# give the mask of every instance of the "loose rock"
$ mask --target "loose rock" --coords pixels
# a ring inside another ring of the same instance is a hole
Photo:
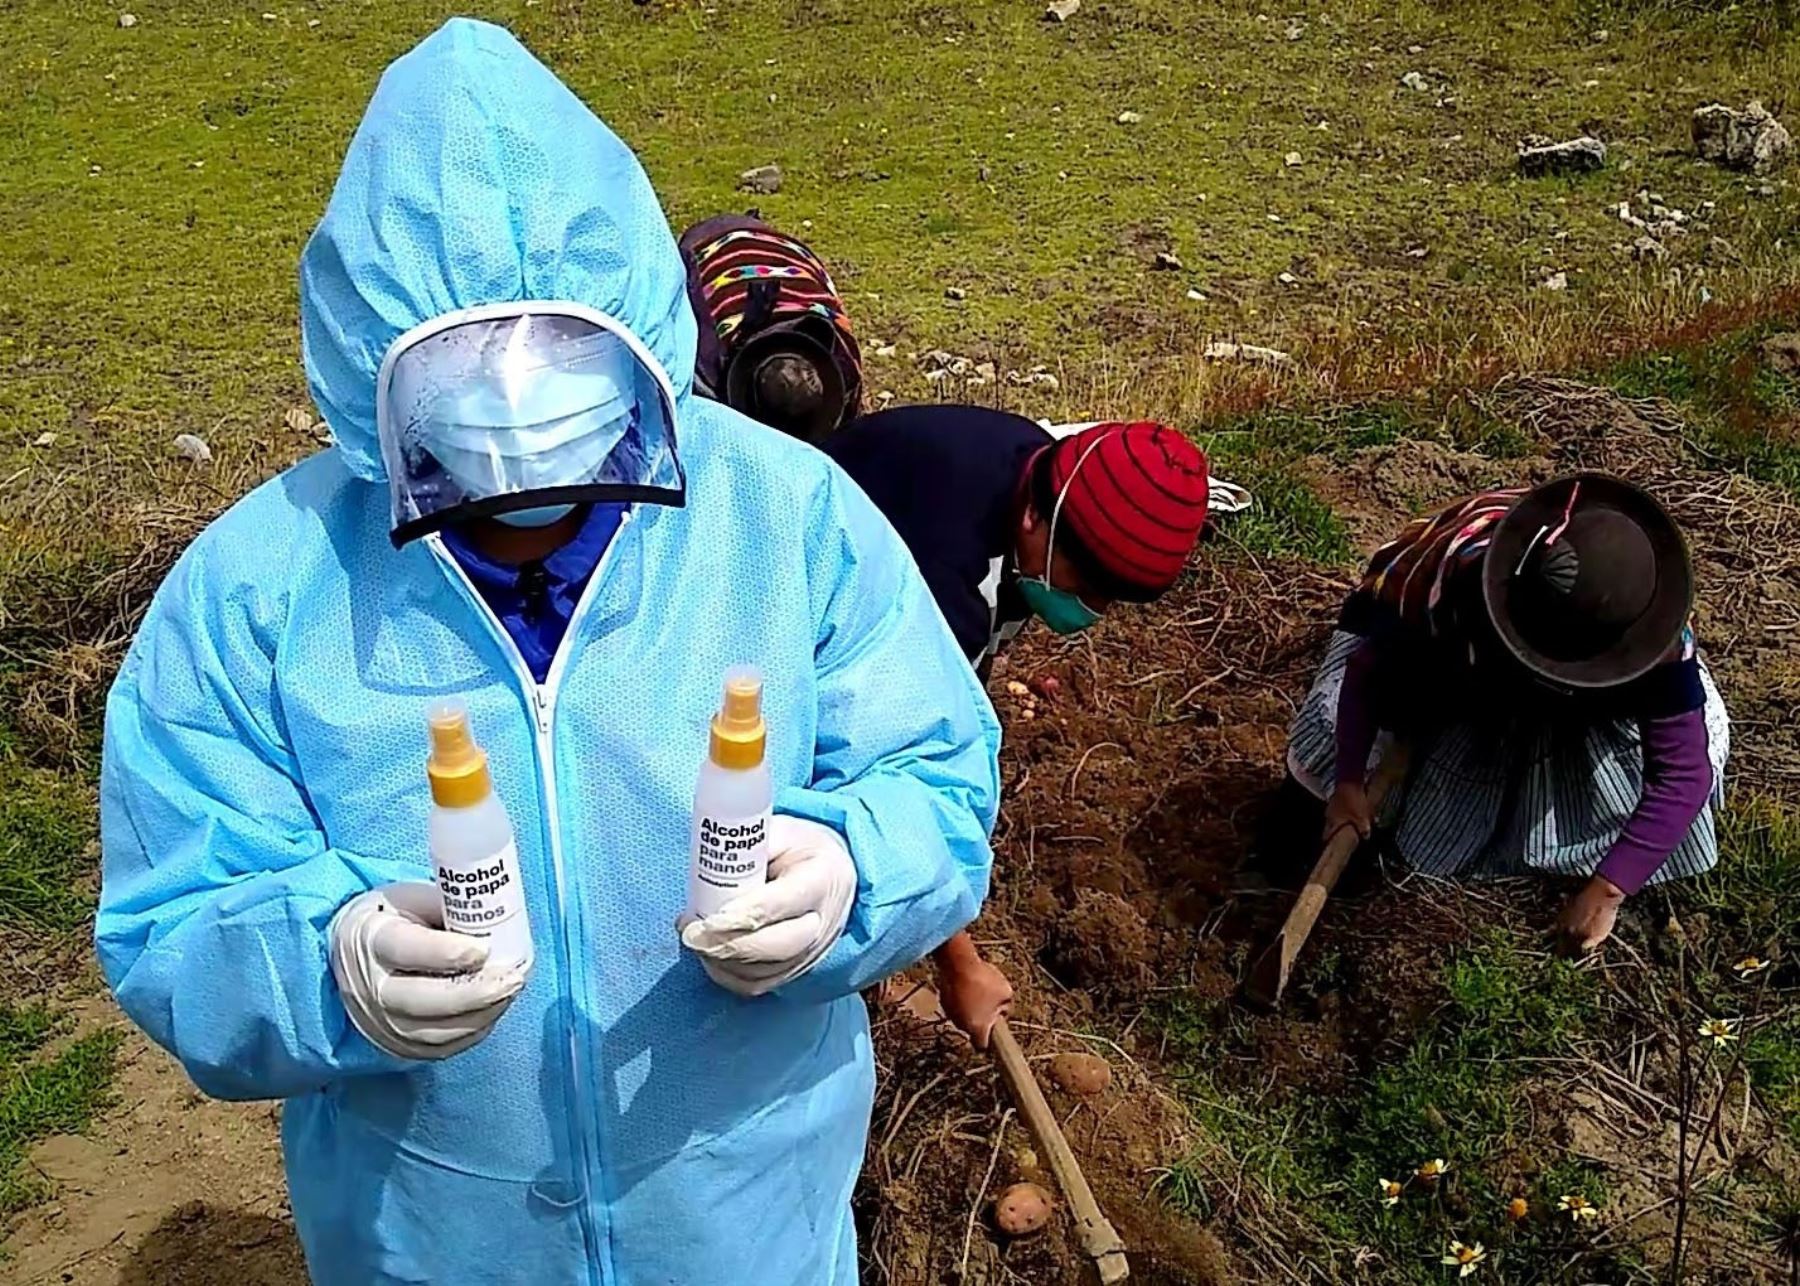
[[[1184,265],[1176,255],[1167,251],[1156,252],[1152,265],[1155,270],[1164,271],[1181,271]]]
[[[1081,0],[1051,0],[1045,11],[1045,19],[1050,22],[1059,23],[1065,22],[1077,14],[1081,6]]]
[[[1415,70],[1404,74],[1400,80],[1401,85],[1407,89],[1416,92],[1429,92],[1430,87],[1424,76]]]
[[[129,29],[137,25],[138,20],[134,14],[127,12],[120,14],[118,18],[118,25],[120,28]]]
[[[1116,122],[1122,125],[1134,125],[1142,122],[1144,118],[1139,112],[1128,110],[1120,113]]]
[[[1792,148],[1792,138],[1787,129],[1758,101],[1753,100],[1741,112],[1716,102],[1697,109],[1692,117],[1692,137],[1696,152],[1701,158],[1740,172],[1765,174],[1782,161]]]
[[[53,447],[58,440],[58,434],[46,431],[38,435],[33,442],[34,447],[45,448]]]
[[[213,457],[211,449],[205,441],[196,435],[184,433],[175,437],[172,444],[176,453],[194,464],[205,464],[211,462]]]
[[[1661,242],[1648,235],[1638,237],[1632,247],[1633,257],[1639,261],[1656,262],[1666,257],[1667,251]]]
[[[1546,275],[1540,283],[1543,289],[1558,292],[1565,291],[1568,286],[1568,278],[1566,272],[1560,271]]]
[[[1595,172],[1604,167],[1608,150],[1600,139],[1585,135],[1559,143],[1539,135],[1529,135],[1518,146],[1518,164],[1520,171],[1528,177]]]
[[[740,175],[740,190],[745,190],[758,195],[773,195],[779,193],[782,187],[784,176],[781,166],[772,164],[751,169]]]
[[[1207,345],[1203,351],[1203,357],[1208,360],[1229,361],[1240,361],[1278,367],[1293,366],[1294,360],[1290,354],[1271,347],[1222,341],[1215,341]]]
[[[946,299],[953,302],[960,302],[966,299],[966,292],[963,288],[953,286],[946,289],[945,294]]]
[[[1284,158],[1286,166],[1291,167],[1300,167],[1303,163],[1303,158],[1300,152],[1288,152]]]
[[[1050,1074],[1053,1080],[1066,1091],[1083,1096],[1100,1094],[1109,1086],[1112,1078],[1112,1069],[1105,1059],[1088,1053],[1062,1053],[1051,1059]]]
[[[1054,1207],[1049,1193],[1037,1185],[1030,1183],[1018,1183],[1004,1190],[996,1199],[993,1207],[995,1224],[999,1231],[1010,1237],[1025,1237],[1041,1231],[1047,1224]]]

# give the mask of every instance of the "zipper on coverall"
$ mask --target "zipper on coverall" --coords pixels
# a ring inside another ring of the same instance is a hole
[[[572,642],[597,592],[613,553],[635,514],[627,509],[581,594],[554,655],[544,684],[538,684],[512,639],[438,535],[425,537],[428,545],[492,633],[511,662],[531,716],[545,836],[553,867],[564,1037],[564,1069],[575,1114],[573,1152],[579,1166],[577,1201],[585,1241],[589,1248],[588,1279],[597,1286],[607,1277],[600,1265],[611,1234],[596,1228],[594,1195],[599,1189],[598,1167],[592,1153],[599,1143],[590,1094],[586,1092],[576,1004],[577,984],[586,995],[584,959],[572,939],[557,793],[553,735],[557,692],[572,651]]]

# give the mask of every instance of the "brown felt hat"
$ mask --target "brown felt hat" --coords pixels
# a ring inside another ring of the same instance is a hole
[[[730,355],[724,373],[725,402],[758,420],[815,444],[839,427],[845,415],[849,390],[833,353],[833,322],[816,315],[809,314],[770,323],[744,340]],[[804,360],[816,371],[822,390],[812,417],[801,423],[778,423],[770,408],[762,406],[756,392],[756,376],[767,363],[782,358]]]
[[[1549,482],[1524,495],[1497,525],[1484,559],[1483,596],[1487,613],[1502,644],[1529,671],[1555,685],[1579,690],[1613,687],[1639,677],[1665,658],[1679,637],[1692,609],[1693,581],[1688,551],[1680,530],[1664,508],[1650,494],[1610,474],[1582,473]]]

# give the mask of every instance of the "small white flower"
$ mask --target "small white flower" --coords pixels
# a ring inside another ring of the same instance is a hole
[[[1735,963],[1732,967],[1740,979],[1747,979],[1762,973],[1771,967],[1771,960],[1753,955],[1747,955]]]
[[[1703,1021],[1698,1030],[1701,1036],[1711,1040],[1716,1048],[1723,1048],[1739,1038],[1737,1028],[1739,1020],[1728,1018],[1710,1018]]]
[[[1377,1181],[1383,1205],[1387,1207],[1393,1207],[1400,1201],[1403,1191],[1403,1184],[1391,1179],[1384,1178]]]
[[[1458,1267],[1458,1278],[1467,1277],[1474,1273],[1486,1257],[1487,1252],[1479,1242],[1467,1244],[1452,1239],[1441,1261],[1444,1266]]]
[[[1431,1159],[1420,1165],[1416,1170],[1416,1174],[1420,1181],[1428,1185],[1437,1183],[1450,1169],[1450,1163],[1443,1159]]]
[[[1599,1208],[1581,1194],[1566,1194],[1558,1199],[1558,1209],[1569,1214],[1573,1222],[1591,1221],[1599,1217]]]

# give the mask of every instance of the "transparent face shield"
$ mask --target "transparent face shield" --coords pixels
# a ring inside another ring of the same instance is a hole
[[[605,501],[682,505],[686,482],[676,449],[674,396],[665,374],[641,343],[613,319],[580,305],[563,303],[493,305],[448,315],[404,334],[391,346],[377,381],[377,428],[392,495],[393,541],[398,545],[465,519],[537,513],[559,506]]]

